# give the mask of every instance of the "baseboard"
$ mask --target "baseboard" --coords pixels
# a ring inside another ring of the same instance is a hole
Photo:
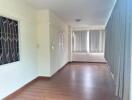
[[[108,70],[111,74],[111,78],[112,76],[113,81],[115,81],[114,76],[114,75],[111,70],[110,67],[111,66],[107,63],[108,67]]]
[[[116,95],[115,100],[123,100],[118,96],[117,97]]]
[[[53,77],[63,69],[66,65],[70,63],[70,62],[67,63],[60,69],[54,74],[50,77],[40,76],[39,76],[30,82],[26,84],[22,87],[9,95],[2,99],[5,100],[11,100],[9,99],[18,95],[20,93],[26,88],[31,85],[35,82],[39,80],[48,80],[52,78]]]
[[[23,86],[19,89],[9,95],[2,99],[3,100],[11,100],[9,99],[18,95],[20,93],[26,88],[32,84],[39,79],[38,78],[38,77],[34,79],[28,83]]]
[[[111,72],[112,79],[115,80],[114,78],[114,74]]]
[[[72,63],[74,62],[69,62],[67,63],[60,69],[54,74],[50,77],[39,76],[33,80],[22,87],[11,94],[1,100],[12,100],[10,99],[16,96],[22,92],[22,90],[23,92],[25,88],[26,90],[26,88],[34,83],[39,80],[48,80],[55,76],[56,74],[57,76],[57,72],[58,73],[62,70],[63,70],[64,67],[71,63]],[[117,96],[115,100],[122,100],[118,97]],[[82,61],[81,63],[83,63]],[[92,61],[92,63],[93,63],[93,62]]]
[[[57,76],[57,72],[58,73],[66,67],[64,66],[66,66],[72,62],[67,62],[65,65],[52,75],[51,74],[51,78],[55,76],[56,74]]]
[[[71,61],[71,63],[98,63],[103,64],[107,64],[107,62],[95,62],[83,61]]]
[[[9,95],[2,99],[3,100],[11,100],[9,99],[18,95],[20,93],[26,88],[31,85],[35,82],[42,79],[47,80],[51,78],[49,77],[38,76],[38,77],[26,84],[22,87]]]

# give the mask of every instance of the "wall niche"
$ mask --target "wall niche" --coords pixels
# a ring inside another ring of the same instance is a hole
[[[18,61],[20,60],[19,53],[19,43],[18,28],[18,21],[11,19],[1,16],[0,17],[0,65],[6,64]]]

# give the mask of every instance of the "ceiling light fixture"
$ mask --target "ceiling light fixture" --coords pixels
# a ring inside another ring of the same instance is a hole
[[[77,19],[74,21],[79,22],[81,21],[81,19]]]

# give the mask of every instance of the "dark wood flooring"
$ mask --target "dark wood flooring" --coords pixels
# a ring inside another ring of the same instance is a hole
[[[56,74],[50,79],[46,79],[40,78],[35,81],[27,87],[22,90],[19,94],[8,98],[5,99],[7,100],[119,100],[118,98],[114,96],[114,92],[115,88],[114,87],[114,83],[109,72],[106,64],[94,63],[71,63],[66,66],[66,67]]]

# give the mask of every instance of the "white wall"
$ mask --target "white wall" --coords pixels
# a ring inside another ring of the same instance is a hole
[[[18,62],[13,63],[0,66],[0,98],[1,100],[4,96],[5,97],[18,89],[38,76],[45,76],[49,77],[51,76],[68,62],[68,56],[69,58],[68,51],[68,35],[69,37],[68,27],[62,20],[50,11],[48,10],[41,10],[37,11],[21,0],[12,0],[12,3],[7,0],[0,0],[0,15],[7,16],[11,18],[19,20],[20,24],[20,30],[19,34],[20,40],[20,59],[22,59]],[[63,51],[62,48],[60,51],[59,46],[58,35],[60,32],[64,32],[64,47]],[[54,50],[52,49],[52,45],[54,46]]]
[[[30,6],[25,3],[24,4],[24,0],[10,0],[12,1],[6,0],[0,0],[0,15],[9,17],[15,19],[19,20],[20,25],[19,26],[20,30],[19,34],[20,40],[20,59],[22,59],[18,62],[13,63],[0,66],[0,99],[1,99],[6,96],[13,92],[25,84],[37,77],[38,73],[37,72],[37,67],[36,69],[37,64],[36,60],[37,56],[36,41],[35,36],[36,38],[36,33],[35,26],[36,28],[35,16],[36,12],[34,9],[30,8]]]
[[[106,62],[105,57],[104,59],[104,54],[102,53],[72,53],[72,61],[76,61],[89,62]]]
[[[68,26],[57,16],[52,12],[50,12],[50,43],[51,59],[51,75],[52,75],[62,67],[68,62]],[[62,47],[58,44],[60,44],[59,41],[59,36],[60,34],[64,34],[64,38],[63,45],[65,47]],[[55,49],[52,49],[53,48]]]
[[[72,29],[69,25],[68,30],[68,58],[70,63],[72,60],[72,33],[71,35],[72,31]]]
[[[38,33],[38,65],[39,75],[41,76],[45,76],[49,77],[51,76],[62,67],[68,62],[68,26],[58,17],[52,12],[49,10],[41,10],[39,11],[38,12],[38,25],[37,29]],[[59,44],[59,33],[62,33],[60,32],[64,32],[64,50],[60,49]]]
[[[37,17],[37,23],[38,21],[37,26],[38,24],[37,29],[37,36],[38,52],[38,66],[39,76],[46,76],[48,77],[52,76],[50,74],[50,36],[49,31],[50,33],[49,28],[49,23],[50,25],[49,20],[49,12],[50,14],[49,10],[40,10],[39,12],[38,10]]]

